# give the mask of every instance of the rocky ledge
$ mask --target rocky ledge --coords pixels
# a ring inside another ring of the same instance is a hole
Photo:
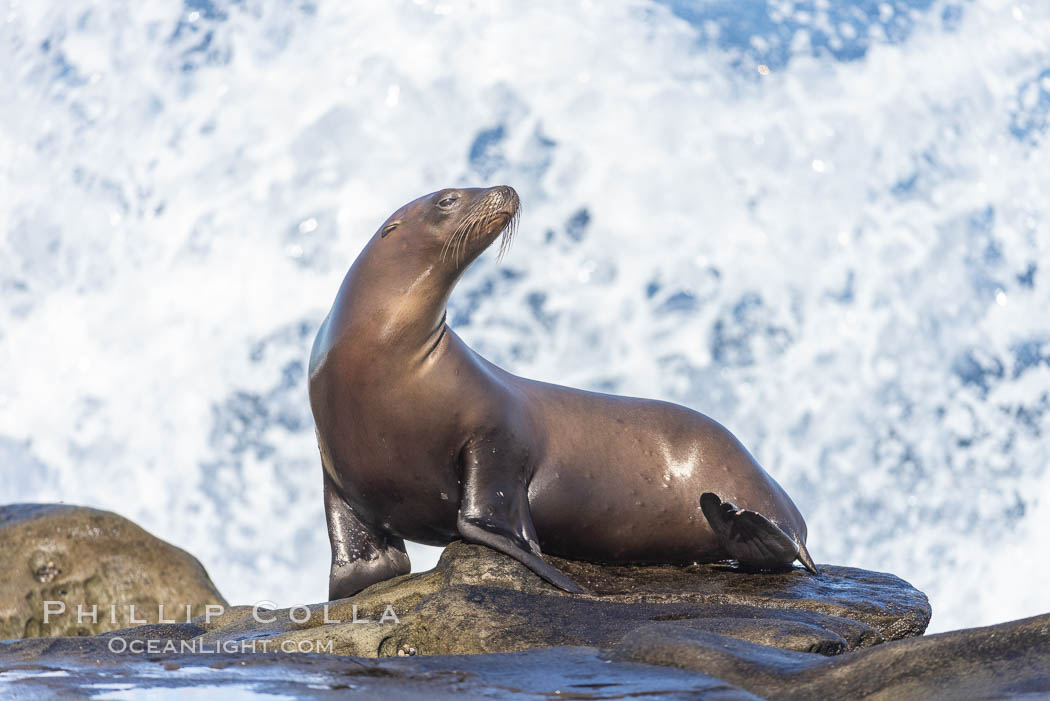
[[[372,659],[322,654],[228,651],[115,654],[109,644],[116,634],[79,638],[39,639],[0,644],[0,697],[15,699],[80,699],[105,694],[107,698],[135,698],[138,691],[204,692],[207,698],[291,696],[324,699],[357,695],[362,698],[435,700],[469,698],[532,699],[540,698],[605,699],[632,698],[799,701],[856,700],[929,701],[971,699],[1037,699],[1050,695],[1050,615],[995,626],[900,640],[832,657],[773,648],[673,623],[642,630],[609,651],[586,647],[544,647],[513,653],[395,657]]]
[[[571,596],[548,584],[518,562],[488,548],[457,542],[447,547],[434,570],[403,576],[372,586],[353,598],[270,613],[240,606],[211,621],[196,621],[206,631],[201,639],[210,643],[268,640],[275,649],[286,642],[319,641],[334,654],[374,657],[395,655],[410,649],[426,655],[513,652],[537,647],[564,646],[612,647],[642,627],[668,625],[683,626],[784,649],[830,655],[923,633],[932,613],[925,595],[893,575],[825,565],[816,577],[799,568],[782,574],[747,574],[726,565],[623,567],[547,558],[592,593]]]
[[[158,623],[93,635],[87,630],[15,624],[7,634],[75,633],[84,637],[51,637],[0,643],[0,696],[74,698],[147,689],[207,688],[210,693],[285,694],[318,698],[357,692],[368,697],[433,699],[466,695],[508,698],[598,698],[837,699],[1031,698],[1050,689],[1050,616],[932,636],[922,636],[931,613],[924,594],[892,575],[824,565],[818,577],[799,570],[778,574],[748,574],[723,564],[682,567],[622,567],[549,559],[591,592],[573,597],[553,588],[515,561],[486,548],[459,543],[449,545],[435,569],[382,582],[349,599],[277,611],[225,606],[196,560],[107,512],[35,506],[0,508],[0,552],[14,564],[0,586],[0,609],[34,615],[33,605],[57,593],[66,606],[135,600],[214,607],[186,623]],[[185,589],[169,591],[172,581]]]

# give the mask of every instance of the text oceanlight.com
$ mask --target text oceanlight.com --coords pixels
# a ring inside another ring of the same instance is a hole
[[[108,645],[109,651],[115,654],[249,654],[273,652],[294,653],[321,653],[334,654],[334,640],[286,640],[282,641],[260,640],[225,641],[203,641],[198,639],[182,640],[143,640],[139,639],[129,640],[120,636],[110,638]]]

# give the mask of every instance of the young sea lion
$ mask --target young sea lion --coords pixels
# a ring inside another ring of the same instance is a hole
[[[458,538],[492,547],[520,561],[546,580],[570,593],[582,591],[572,580],[542,559],[540,550],[568,558],[610,563],[687,563],[734,558],[756,569],[785,569],[796,559],[816,573],[805,546],[806,524],[787,495],[726,428],[700,413],[671,403],[589,392],[516,377],[474,353],[445,323],[446,303],[464,270],[502,234],[501,255],[511,238],[520,203],[513,188],[501,186],[485,189],[446,189],[420,198],[399,209],[381,226],[352,265],[316,338],[310,362],[310,396],[324,469],[325,506],[332,549],[330,599],[347,597],[376,582],[410,571],[403,539],[439,546]]]

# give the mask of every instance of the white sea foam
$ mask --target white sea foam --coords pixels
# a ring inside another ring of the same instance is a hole
[[[520,191],[525,207],[516,245],[502,264],[484,257],[460,283],[449,314],[456,329],[483,354],[519,374],[567,384],[680,401],[727,424],[797,500],[809,523],[815,559],[893,571],[929,593],[935,608],[933,630],[980,624],[1046,611],[1050,433],[1050,244],[1045,134],[1050,120],[1050,11],[1035,3],[892,1],[866,12],[843,3],[785,2],[749,14],[720,3],[211,2],[8,1],[0,6],[0,469],[0,502],[61,500],[115,510],[198,555],[231,602],[271,599],[287,605],[323,599],[328,569],[319,472],[303,377],[308,346],[348,264],[381,221],[404,201],[447,185],[509,183]],[[434,550],[417,549],[415,566],[433,563]]]

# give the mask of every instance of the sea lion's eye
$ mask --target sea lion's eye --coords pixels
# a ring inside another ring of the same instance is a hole
[[[444,208],[448,208],[452,206],[456,202],[458,198],[455,196],[449,196],[444,198],[438,202],[438,206]]]
[[[399,220],[389,224],[382,229],[381,234],[381,238],[384,238],[398,226],[402,222]]]

